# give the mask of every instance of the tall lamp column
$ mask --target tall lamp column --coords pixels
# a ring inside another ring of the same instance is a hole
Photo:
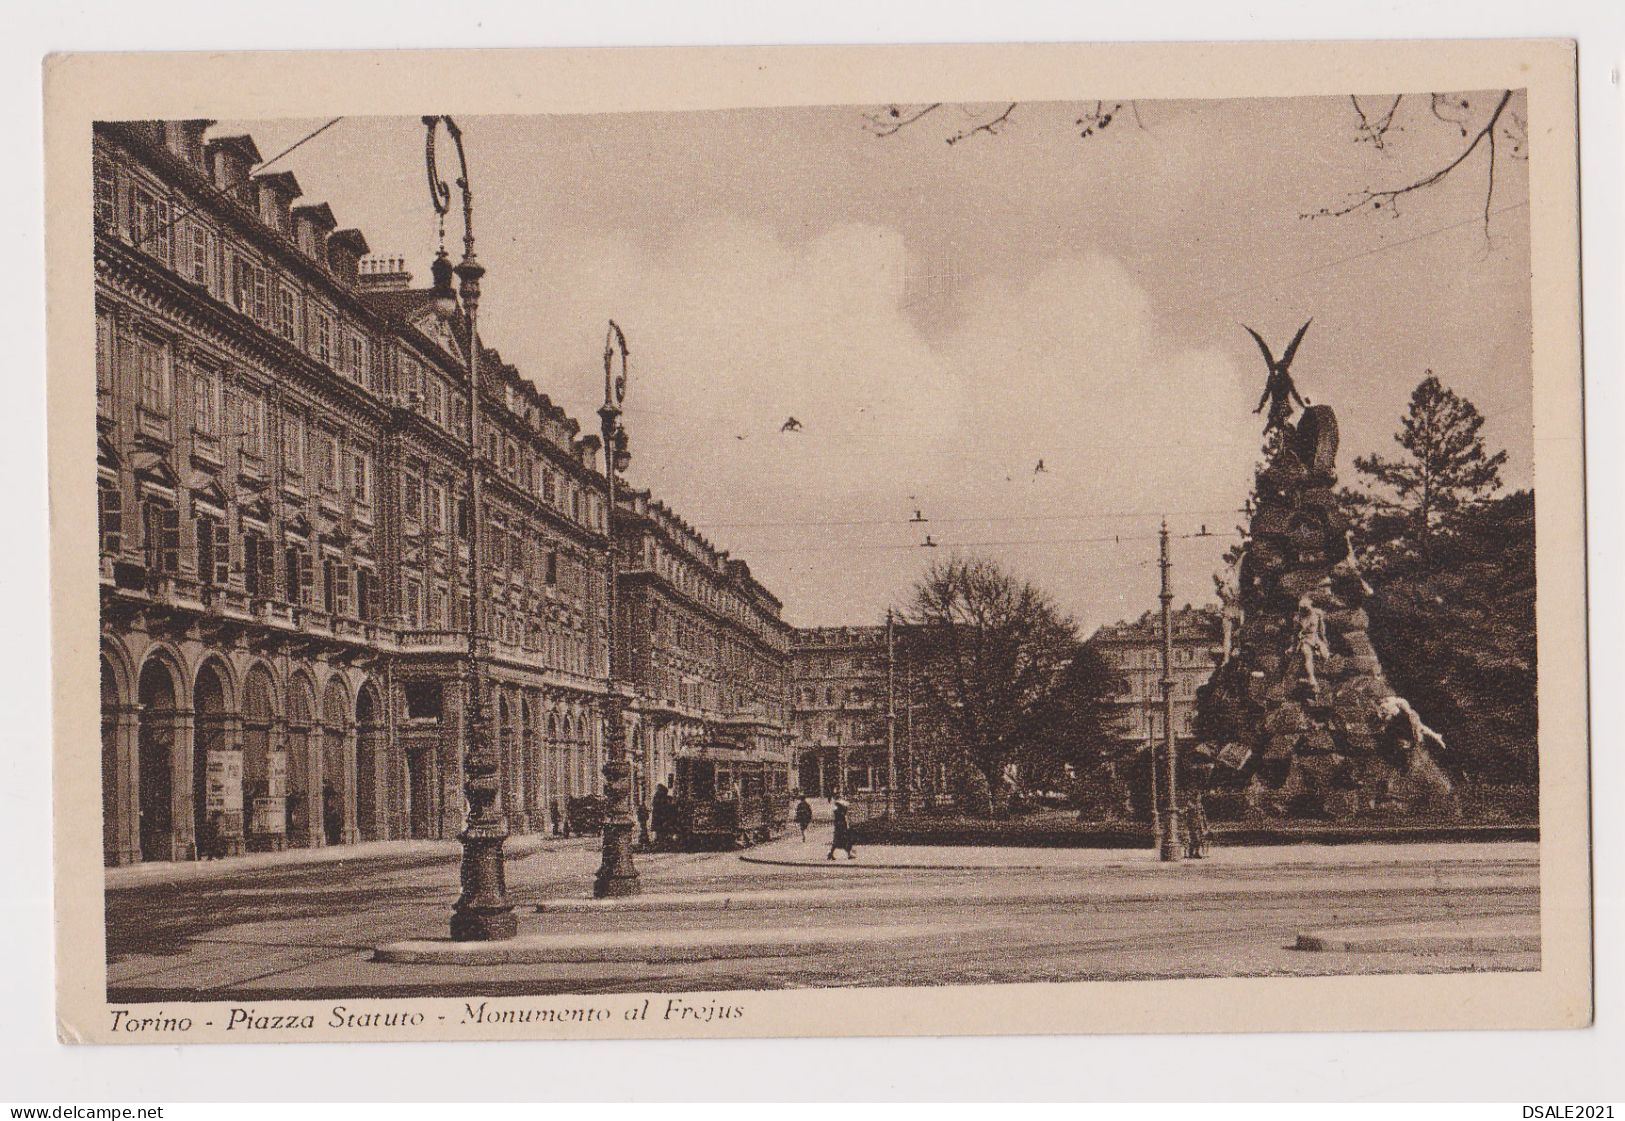
[[[472,223],[472,197],[461,131],[450,116],[425,116],[427,173],[432,201],[441,223],[441,248],[432,266],[434,309],[449,321],[455,314],[460,296],[467,327],[468,424],[467,505],[463,524],[468,543],[470,599],[465,621],[467,645],[463,769],[467,817],[459,837],[462,847],[460,874],[462,892],[454,907],[449,930],[454,941],[505,940],[517,934],[517,921],[506,895],[503,849],[509,831],[500,801],[500,757],[491,740],[486,695],[484,633],[486,581],[482,543],[482,470],[479,459],[480,401],[477,314],[483,268],[477,261]],[[450,207],[450,190],[438,173],[435,158],[435,137],[442,124],[456,147],[461,175],[456,181],[461,192],[465,233],[463,258],[453,267],[444,249],[444,218]],[[450,282],[454,273],[460,284],[455,294]]]
[[[628,347],[622,330],[613,320],[609,322],[604,352],[605,396],[600,410],[607,506],[604,525],[607,545],[606,606],[609,627],[604,702],[604,761],[605,807],[601,864],[596,874],[593,891],[596,898],[639,895],[641,888],[633,857],[636,824],[632,796],[632,769],[627,751],[616,636],[618,626],[617,605],[618,556],[614,526],[618,474],[629,466],[630,458],[627,435],[620,420],[627,384]],[[621,357],[619,377],[613,374],[616,349]]]

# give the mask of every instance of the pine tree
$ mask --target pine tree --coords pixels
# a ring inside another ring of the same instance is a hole
[[[1507,457],[1504,451],[1487,454],[1480,431],[1485,420],[1472,403],[1445,387],[1430,369],[1411,395],[1409,407],[1394,438],[1408,455],[1390,460],[1373,454],[1354,459],[1357,471],[1392,491],[1393,496],[1373,495],[1374,513],[1399,516],[1424,558],[1431,557],[1433,540],[1441,523],[1495,493],[1501,485],[1499,471]]]

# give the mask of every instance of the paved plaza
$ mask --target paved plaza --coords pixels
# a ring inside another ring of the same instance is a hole
[[[641,854],[642,896],[597,902],[588,893],[599,853],[594,840],[529,840],[510,849],[508,880],[525,949],[500,961],[405,954],[395,961],[375,960],[379,946],[443,943],[457,882],[457,847],[443,842],[365,846],[328,860],[311,854],[108,870],[109,999],[131,1001],[668,991],[1233,976],[1537,969],[1538,865],[1536,844],[1286,846],[1219,849],[1206,861],[1161,865],[1150,850],[860,846],[856,860],[826,861],[827,831],[817,826],[806,843],[793,837],[741,852]]]

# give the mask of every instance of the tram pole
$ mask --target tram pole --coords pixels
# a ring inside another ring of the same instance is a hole
[[[894,612],[888,607],[886,631],[887,665],[887,782],[886,813],[888,821],[892,819],[895,805],[897,776],[896,769],[896,727]]]
[[[1180,825],[1176,786],[1176,746],[1174,722],[1174,701],[1172,669],[1173,655],[1173,641],[1171,607],[1172,598],[1170,578],[1169,534],[1165,518],[1161,525],[1160,542],[1162,650],[1162,672],[1161,683],[1164,705],[1164,765],[1163,788],[1165,803],[1159,858],[1166,863],[1180,860]]]

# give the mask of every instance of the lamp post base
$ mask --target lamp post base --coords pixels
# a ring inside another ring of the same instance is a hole
[[[1181,830],[1178,811],[1169,811],[1164,818],[1166,829],[1162,832],[1159,855],[1162,862],[1179,862],[1182,858],[1181,843]]]
[[[641,894],[640,880],[633,861],[633,848],[635,840],[635,827],[627,825],[606,824],[604,831],[603,863],[598,870],[593,884],[593,893],[595,898],[616,898]]]
[[[506,896],[503,845],[506,836],[483,836],[466,832],[459,839],[463,846],[461,869],[463,894],[454,906],[450,927],[452,941],[491,941],[511,939],[518,934],[517,919]]]

